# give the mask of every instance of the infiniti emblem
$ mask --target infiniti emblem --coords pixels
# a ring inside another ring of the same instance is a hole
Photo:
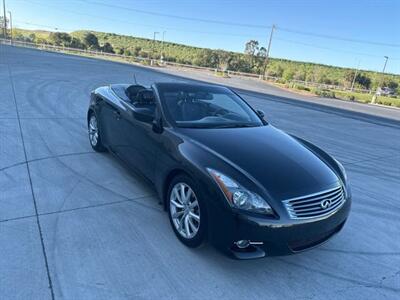
[[[327,199],[323,200],[322,200],[320,204],[320,205],[322,209],[326,209],[330,207],[331,205],[331,201]]]

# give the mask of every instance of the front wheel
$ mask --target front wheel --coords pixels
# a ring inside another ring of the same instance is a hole
[[[105,152],[106,150],[102,142],[100,131],[97,118],[94,112],[92,112],[89,117],[88,122],[88,128],[89,140],[92,147],[96,152]]]
[[[169,214],[169,218],[175,234],[182,243],[189,247],[193,248],[201,246],[206,238],[207,216],[205,204],[200,193],[197,189],[195,184],[191,178],[185,175],[179,175],[173,179],[170,185],[167,196]]]

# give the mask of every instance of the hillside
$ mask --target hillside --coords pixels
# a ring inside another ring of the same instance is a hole
[[[46,31],[15,29],[14,38],[39,43],[46,43],[79,48],[85,48],[133,56],[150,57],[174,62],[221,69],[259,74],[264,74],[265,48],[259,46],[258,41],[250,41],[242,48],[247,50],[246,53],[240,53],[202,48],[167,42],[155,41],[148,39],[116,34],[83,30],[68,33],[57,33]],[[282,59],[270,58],[266,75],[278,77],[280,83],[288,83],[295,80],[344,86],[350,87],[354,77],[354,70],[346,68]],[[364,89],[376,89],[381,79],[381,75],[377,72],[367,71],[360,71],[356,77],[355,88]],[[388,86],[400,92],[400,75],[386,74],[384,78],[384,86]]]

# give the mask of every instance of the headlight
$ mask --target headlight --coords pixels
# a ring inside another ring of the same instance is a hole
[[[343,173],[344,181],[348,182],[347,181],[347,175],[345,170],[343,166],[339,161],[334,158],[334,159],[339,167],[341,171],[342,175]]]
[[[349,194],[349,188],[347,184],[348,179],[347,176],[345,169],[341,163],[337,160],[334,158],[333,158],[337,164],[343,176],[343,180],[344,179],[342,183],[343,183],[343,187],[345,195],[345,198],[347,198]]]
[[[273,215],[273,211],[269,204],[265,200],[255,193],[252,192],[239,185],[236,181],[221,173],[212,169],[207,168],[207,170],[216,182],[224,194],[230,205],[236,208],[254,212],[266,214]]]

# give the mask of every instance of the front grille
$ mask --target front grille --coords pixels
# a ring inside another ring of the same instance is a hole
[[[317,218],[325,216],[330,214],[334,212],[340,208],[345,201],[344,192],[342,186],[338,186],[338,187],[317,193],[300,197],[284,200],[283,202],[291,219],[302,219]]]

